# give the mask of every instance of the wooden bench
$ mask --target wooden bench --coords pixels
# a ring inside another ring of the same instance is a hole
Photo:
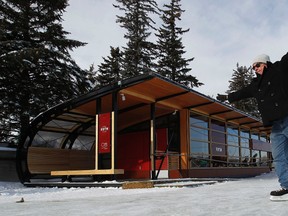
[[[90,151],[79,150],[63,149],[48,148],[40,147],[31,147],[28,149],[27,162],[29,171],[33,174],[40,174],[51,173],[51,171],[66,170],[86,170],[95,168],[95,159],[94,152]]]
[[[120,174],[124,174],[124,170],[122,169],[106,169],[100,170],[92,169],[90,170],[67,170],[55,171],[51,171],[51,175],[54,176],[61,176],[68,175],[66,176],[75,175],[107,175]]]
[[[28,165],[29,171],[33,174],[51,174],[52,176],[89,175],[103,175],[124,174],[124,169],[95,169],[95,159],[94,152],[81,150],[60,149],[37,147],[30,147],[28,150]]]

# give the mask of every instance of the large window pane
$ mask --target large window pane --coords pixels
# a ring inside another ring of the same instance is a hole
[[[231,125],[228,125],[227,130],[227,134],[238,136],[238,127],[235,127]]]
[[[241,148],[241,154],[242,158],[248,157],[249,160],[250,157],[250,150],[247,148]]]
[[[92,146],[94,143],[95,138],[90,136],[81,136],[77,137],[77,138],[73,144],[72,149],[83,150],[90,150]]]
[[[66,138],[66,134],[60,133],[51,132],[39,131],[35,136],[34,140],[33,138],[32,146],[39,147],[57,148],[58,148],[62,147],[60,146],[63,140],[63,138]]]
[[[213,143],[212,142],[211,147],[212,155],[223,156],[227,156],[226,149],[226,145],[219,144]]]
[[[244,147],[249,148],[249,139],[243,138],[240,139],[241,145],[242,149]]]
[[[228,156],[230,157],[231,156],[235,157],[239,157],[239,147],[233,146],[228,146]]]
[[[267,137],[265,135],[261,135],[260,138],[261,141],[263,141],[267,142]]]
[[[193,117],[191,114],[190,119],[190,126],[202,127],[203,128],[208,128],[208,121],[207,117],[194,115]]]
[[[239,146],[239,140],[238,136],[233,136],[228,134],[227,137],[228,145],[232,145]]]
[[[231,167],[239,167],[239,157],[229,156],[228,159],[228,166]]]
[[[208,141],[208,130],[194,127],[190,127],[190,139],[197,140]]]
[[[241,137],[250,138],[249,133],[248,131],[242,131],[241,129],[240,134]]]
[[[212,131],[211,134],[212,142],[215,142],[225,144],[225,134],[220,132]]]
[[[209,152],[209,150],[208,143],[196,141],[191,140],[191,153],[201,153],[208,154]]]
[[[250,165],[255,166],[259,165],[260,158],[260,154],[259,151],[255,150],[252,151],[252,156],[250,160]]]
[[[44,126],[46,127],[59,128],[64,129],[68,129],[68,130],[73,128],[76,124],[75,122],[64,121],[58,120],[53,120],[49,122]]]
[[[225,132],[225,123],[223,122],[212,119],[211,120],[211,129],[214,130]]]
[[[192,154],[190,159],[191,167],[209,167],[210,165],[210,161],[208,156],[202,155]]]
[[[268,152],[261,151],[261,160],[260,158],[261,162],[260,164],[261,166],[265,166],[269,165],[269,161]]]
[[[259,140],[259,138],[258,134],[253,134],[255,133],[251,134],[251,139]]]

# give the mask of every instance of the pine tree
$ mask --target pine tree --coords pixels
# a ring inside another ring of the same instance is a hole
[[[184,47],[181,36],[185,33],[189,31],[189,29],[183,30],[182,28],[178,27],[176,22],[181,20],[181,15],[185,11],[181,9],[180,0],[171,0],[170,5],[164,4],[164,9],[161,10],[162,14],[161,18],[163,22],[162,26],[156,35],[158,38],[157,44],[159,49],[158,54],[158,72],[162,75],[181,84],[185,85],[189,87],[197,87],[204,84],[199,82],[197,78],[189,74],[188,74],[192,69],[188,67],[189,63],[195,58],[185,59],[183,56],[185,53]]]
[[[100,87],[111,84],[118,81],[122,79],[121,74],[122,69],[121,68],[121,61],[122,63],[121,56],[122,55],[119,48],[120,47],[114,48],[115,47],[110,47],[110,56],[106,57],[108,58],[103,58],[104,62],[99,65],[97,74],[96,79],[98,85],[96,86],[99,87]]]
[[[151,34],[151,29],[155,29],[154,25],[155,23],[148,14],[158,14],[157,3],[153,0],[116,0],[119,4],[113,6],[124,12],[124,16],[117,16],[116,22],[120,23],[121,27],[126,29],[127,31],[124,36],[128,41],[126,46],[128,47],[124,47],[123,56],[123,78],[127,78],[131,77],[151,71],[153,67],[153,61],[155,58],[155,44],[147,40]]]
[[[61,23],[63,13],[68,4],[66,0],[52,0],[48,1],[40,0],[2,0],[0,3],[0,86],[1,100],[0,129],[5,128],[5,134],[19,133],[19,130],[25,129],[30,119],[35,116],[40,112],[62,101],[87,91],[89,87],[85,71],[81,70],[68,53],[75,48],[85,45],[85,43],[65,38],[69,33],[63,30]]]
[[[96,76],[97,70],[96,72],[94,64],[91,64],[88,70],[86,70],[86,74],[88,82],[89,82],[89,86],[91,86],[91,89],[96,87],[98,84],[96,78],[97,78]]]
[[[247,86],[251,82],[254,77],[254,74],[250,66],[248,69],[246,66],[240,66],[237,62],[236,66],[237,68],[232,75],[232,79],[229,82],[229,90],[226,91],[228,94],[232,92],[237,91]],[[256,98],[249,98],[249,99],[245,99],[240,101],[235,102],[234,101],[232,105],[238,109],[243,111],[255,117],[260,118],[260,114],[258,110]]]

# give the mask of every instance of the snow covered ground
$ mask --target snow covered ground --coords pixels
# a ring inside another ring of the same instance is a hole
[[[198,187],[167,187],[144,189],[99,188],[31,188],[25,187],[18,183],[0,182],[0,215],[9,215],[13,216],[24,215],[55,215],[59,216],[66,215],[123,215],[127,216],[142,215],[169,215],[218,216],[238,216],[242,215],[281,216],[288,216],[288,202],[271,202],[269,199],[270,190],[279,189],[279,185],[274,172],[271,173],[248,179],[237,179],[237,181],[227,181],[210,185],[206,185]],[[22,197],[25,202],[17,203]]]

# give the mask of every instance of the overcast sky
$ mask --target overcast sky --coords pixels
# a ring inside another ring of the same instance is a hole
[[[186,11],[182,14],[182,20],[176,24],[184,29],[190,28],[189,32],[183,35],[183,42],[186,51],[185,58],[196,57],[189,65],[192,69],[191,74],[197,77],[204,85],[195,90],[207,95],[215,97],[219,93],[223,93],[228,89],[229,81],[238,62],[240,66],[250,66],[252,59],[259,54],[265,53],[269,55],[272,62],[279,60],[288,50],[288,23],[287,25],[288,15],[287,11],[288,5],[288,0],[240,0],[181,0],[182,9]],[[88,69],[93,62],[96,66],[103,62],[101,57],[107,57],[110,53],[110,46],[119,47],[125,46],[127,41],[123,37],[126,29],[122,29],[116,21],[116,14],[120,14],[119,10],[112,6],[117,0],[69,0],[69,4],[63,17],[64,19],[63,25],[65,30],[71,33],[68,37],[69,38],[89,43],[86,46],[78,48],[71,54],[77,63],[84,69]],[[169,4],[170,0],[155,0],[161,8],[165,2]],[[160,20],[155,20],[158,25],[162,25]]]

